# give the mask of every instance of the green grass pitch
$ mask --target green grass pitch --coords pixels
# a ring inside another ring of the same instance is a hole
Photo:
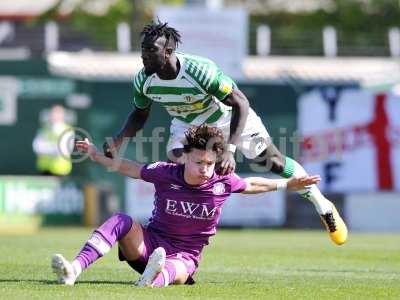
[[[56,228],[43,230],[35,236],[0,236],[0,299],[166,299],[400,299],[400,236],[395,234],[363,234],[351,233],[348,243],[340,247],[333,245],[324,232],[314,231],[258,230],[221,230],[205,250],[199,270],[195,278],[197,282],[195,286],[175,286],[159,289],[146,289],[133,287],[132,282],[139,276],[125,264],[118,261],[116,248],[81,275],[76,285],[72,287],[58,286],[50,268],[50,258],[53,253],[60,252],[69,259],[73,258],[91,232],[88,228]]]

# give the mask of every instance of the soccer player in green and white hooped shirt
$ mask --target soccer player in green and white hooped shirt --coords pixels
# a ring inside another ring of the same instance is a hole
[[[105,143],[103,148],[106,155],[111,156],[121,144],[124,137],[134,137],[137,131],[142,129],[148,117],[152,103],[157,102],[164,106],[172,118],[170,130],[171,135],[167,147],[167,152],[170,159],[178,161],[182,154],[184,139],[184,132],[192,126],[197,126],[203,124],[219,128],[223,131],[228,145],[221,162],[220,173],[224,174],[233,172],[235,168],[234,154],[237,147],[248,159],[254,159],[257,163],[268,167],[273,172],[286,178],[293,176],[303,176],[307,174],[303,167],[294,160],[282,154],[272,143],[268,133],[260,119],[250,107],[247,98],[238,88],[231,78],[224,74],[215,63],[208,59],[175,51],[181,40],[179,32],[166,24],[159,21],[145,26],[142,32],[141,48],[144,68],[137,73],[133,81],[133,109],[121,130],[114,136],[112,145]],[[333,242],[339,245],[343,244],[347,238],[347,228],[333,204],[323,196],[315,184],[299,192],[300,195],[313,203],[323,222]]]

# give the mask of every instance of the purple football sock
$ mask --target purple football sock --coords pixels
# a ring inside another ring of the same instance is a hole
[[[153,286],[156,287],[162,287],[167,286],[174,283],[174,281],[176,277],[176,268],[173,262],[169,260],[166,260],[165,265],[163,269],[156,277],[153,281]]]
[[[75,260],[79,261],[83,271],[85,269],[96,260],[107,253],[115,243],[126,235],[132,227],[133,221],[131,217],[125,214],[117,213],[112,216],[99,227],[95,230],[91,236],[87,241],[75,259]]]

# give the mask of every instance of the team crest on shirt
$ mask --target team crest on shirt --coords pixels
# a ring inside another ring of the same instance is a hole
[[[226,80],[222,80],[221,84],[220,82],[219,90],[225,94],[228,94],[232,92],[232,85],[228,82]]]
[[[213,187],[213,194],[216,195],[222,195],[225,191],[225,185],[223,183],[220,182],[216,183]]]

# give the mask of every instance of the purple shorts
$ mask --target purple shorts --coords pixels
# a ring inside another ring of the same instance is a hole
[[[171,241],[168,241],[168,239],[162,237],[156,232],[152,230],[141,225],[143,233],[144,243],[144,249],[142,254],[137,260],[131,261],[127,261],[122,253],[119,248],[118,254],[120,261],[125,261],[136,271],[141,274],[142,274],[147,264],[149,258],[155,248],[162,247],[165,249],[167,255],[166,258],[168,259],[181,261],[186,267],[187,271],[189,275],[188,279],[185,284],[193,284],[195,283],[192,277],[195,272],[196,272],[198,264],[198,258],[194,255],[181,250],[174,247]]]

